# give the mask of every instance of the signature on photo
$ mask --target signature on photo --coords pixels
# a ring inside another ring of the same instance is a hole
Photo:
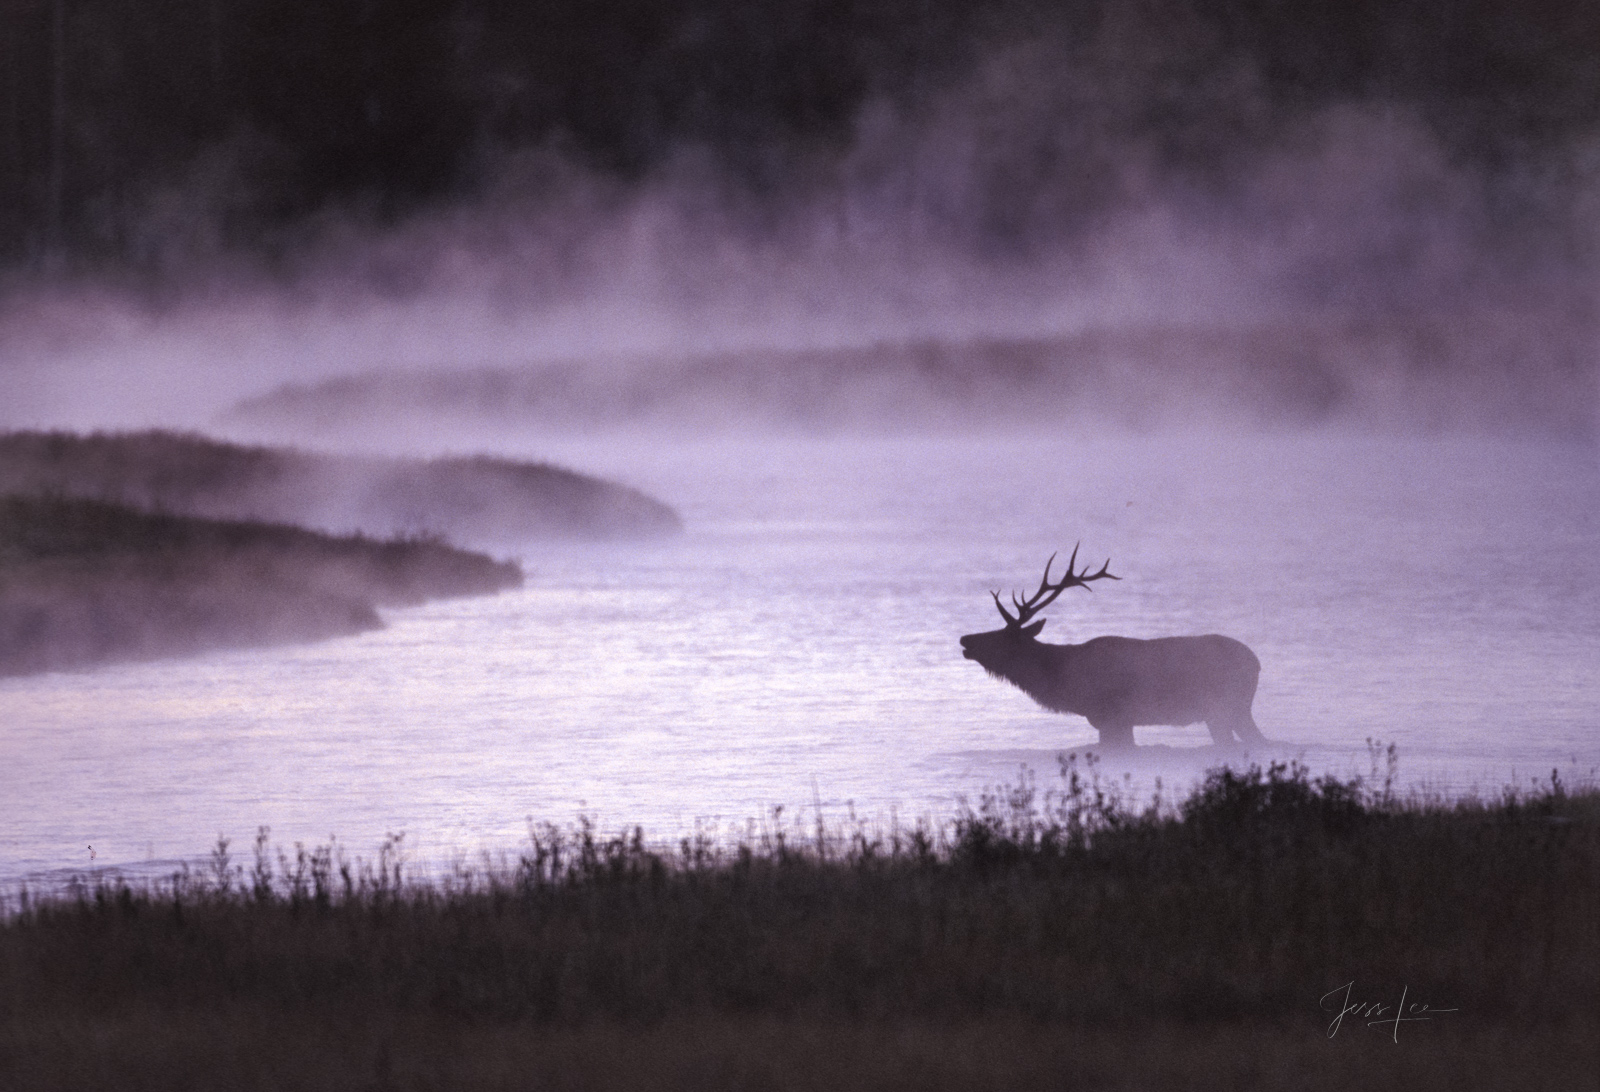
[[[1323,995],[1318,1006],[1324,1011],[1336,1013],[1328,1028],[1328,1038],[1333,1038],[1338,1033],[1346,1016],[1365,1021],[1368,1028],[1390,1030],[1392,1040],[1397,1043],[1400,1023],[1432,1020],[1437,1014],[1458,1012],[1453,1008],[1435,1008],[1424,1002],[1407,1002],[1409,986],[1403,987],[1398,1003],[1352,999],[1354,980]]]

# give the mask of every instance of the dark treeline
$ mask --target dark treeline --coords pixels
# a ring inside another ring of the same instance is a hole
[[[0,8],[0,260],[12,270],[110,265],[157,271],[177,244],[184,253],[270,253],[315,215],[332,210],[384,224],[419,208],[473,194],[505,152],[544,148],[619,182],[636,181],[692,145],[757,203],[780,197],[850,149],[864,105],[879,101],[909,109],[970,79],[984,57],[1019,42],[1041,42],[1051,61],[1035,69],[1085,83],[1055,126],[1081,124],[1087,134],[1040,148],[1031,168],[1081,202],[1114,201],[1073,151],[1109,126],[1153,138],[1162,169],[1207,180],[1304,111],[1349,100],[1414,110],[1455,155],[1492,170],[1527,163],[1593,129],[1600,114],[1600,7],[1578,0],[1441,5],[1414,0],[1326,5],[1303,0],[1163,0],[1134,9],[1104,0],[993,0],[965,5],[893,0],[338,0],[309,4],[280,0],[12,0]]]

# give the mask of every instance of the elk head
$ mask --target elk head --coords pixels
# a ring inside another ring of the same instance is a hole
[[[1031,621],[1036,614],[1051,603],[1066,589],[1076,587],[1089,588],[1090,582],[1102,579],[1121,579],[1109,573],[1109,558],[1098,572],[1090,572],[1088,566],[1081,572],[1074,570],[1078,546],[1074,547],[1066,575],[1053,584],[1049,575],[1056,555],[1050,555],[1039,589],[1024,601],[1014,591],[1011,595],[1015,616],[1004,607],[997,592],[990,592],[1005,623],[1004,629],[960,637],[965,658],[976,661],[992,674],[1005,675],[1024,646],[1036,643],[1036,638],[1046,620]]]

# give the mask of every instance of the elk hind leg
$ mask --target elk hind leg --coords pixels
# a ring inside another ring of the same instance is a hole
[[[1134,749],[1133,725],[1091,720],[1091,724],[1100,734],[1100,746],[1105,749]]]
[[[1217,727],[1212,729],[1213,738],[1222,743],[1230,742],[1229,733],[1236,735],[1241,743],[1254,744],[1264,744],[1268,742],[1260,731],[1253,718],[1251,710],[1247,708],[1220,719]],[[1212,727],[1208,721],[1208,728]]]

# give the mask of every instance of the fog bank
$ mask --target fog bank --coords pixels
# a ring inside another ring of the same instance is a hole
[[[1245,343],[1307,338],[1344,414],[1403,428],[1508,428],[1594,434],[1600,201],[1600,80],[1581,46],[1594,15],[1582,4],[1476,10],[1444,20],[1424,4],[1274,13],[1175,0],[1148,8],[994,0],[958,14],[863,0],[833,8],[777,4],[753,22],[706,0],[642,9],[522,13],[478,2],[422,3],[415,28],[332,9],[313,22],[273,21],[273,0],[227,0],[210,39],[138,37],[103,5],[83,0],[62,30],[60,97],[17,98],[15,235],[0,280],[0,425],[205,425],[239,399],[347,375],[570,366],[604,387],[618,358],[632,360],[624,389],[673,387],[686,359],[713,356],[782,403],[792,379],[767,384],[775,355],[848,350],[867,362],[850,383],[877,385],[888,426],[925,395],[874,364],[880,346],[1159,341],[1072,372],[1071,386],[1138,390],[1099,399],[1112,421],[1206,423],[1220,400],[1235,420],[1323,420],[1316,406],[1279,414],[1280,385],[1304,385],[1305,360],[1270,363]],[[162,48],[207,59],[197,67],[151,67],[216,102],[215,115],[170,138],[145,68]],[[98,41],[127,64],[94,80],[67,63]],[[247,28],[301,66],[301,83],[247,44]],[[1425,376],[1426,396],[1384,400],[1394,374]],[[976,399],[1046,394],[985,375]],[[755,405],[755,421],[806,417],[805,405]],[[46,29],[35,11],[14,41]],[[366,66],[342,67],[331,42]]]

